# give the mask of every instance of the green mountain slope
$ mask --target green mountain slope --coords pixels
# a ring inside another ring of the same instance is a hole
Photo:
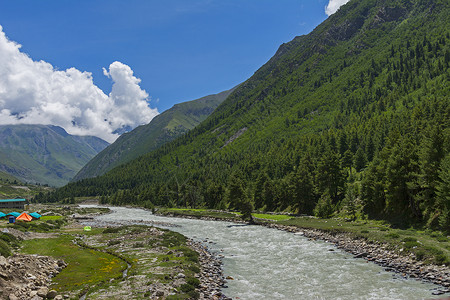
[[[108,143],[96,137],[85,137],[69,135],[65,130],[57,126],[35,125],[2,125],[0,128],[0,170],[4,172],[12,175],[25,182],[45,184],[53,186],[61,186],[65,184],[93,157],[101,150],[106,147]]]
[[[53,201],[72,195],[103,195],[102,200],[118,204],[151,202],[158,205],[225,208],[239,208],[249,203],[259,210],[291,211],[324,217],[336,214],[349,217],[364,216],[387,219],[396,224],[419,222],[431,227],[450,229],[450,196],[448,187],[450,170],[450,87],[449,83],[450,73],[450,5],[448,1],[434,0],[352,0],[310,33],[281,46],[273,58],[237,89],[203,122],[185,135],[144,156],[112,170],[103,176],[68,185],[42,200]]]
[[[122,135],[112,144],[98,154],[83,167],[73,179],[72,181],[76,181],[81,179],[99,176],[119,165],[123,164],[151,151],[185,133],[195,127],[209,116],[219,104],[223,102],[235,88],[213,95],[206,96],[196,100],[181,103],[175,105],[154,118],[149,124],[140,126],[129,132]]]

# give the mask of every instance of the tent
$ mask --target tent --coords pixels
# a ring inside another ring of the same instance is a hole
[[[41,215],[39,213],[35,212],[28,214],[34,219],[40,219],[41,217]]]
[[[2,212],[0,212],[0,218],[2,218],[6,216],[6,214]]]
[[[19,220],[28,222],[33,220],[32,219],[32,218],[28,213],[24,212],[23,213],[19,215],[16,219],[16,221],[20,221]]]
[[[8,213],[7,216],[14,216],[16,218],[20,216],[20,213],[16,212],[10,212],[12,213]]]

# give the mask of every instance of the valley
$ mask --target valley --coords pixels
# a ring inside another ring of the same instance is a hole
[[[80,14],[90,20],[89,32],[76,44],[54,47],[53,64],[64,51],[78,64],[63,71],[49,63],[39,49],[29,54],[0,28],[0,136],[0,196],[5,208],[0,215],[0,299],[220,299],[446,299],[450,294],[450,26],[450,2],[445,0],[328,0],[324,13],[307,16],[302,13],[318,3],[306,2],[280,18],[276,11],[293,5],[250,0],[238,3],[232,1],[164,2],[136,0],[136,10],[112,3],[100,8],[95,1]],[[277,45],[261,64],[262,46],[249,55],[246,48],[256,45],[260,37],[269,37]],[[24,221],[7,205],[27,203],[22,211],[38,213]],[[101,49],[101,58],[86,58],[98,45]],[[73,17],[74,26],[82,30],[81,18]],[[128,64],[115,60],[123,55]],[[102,24],[92,24],[108,15]],[[11,30],[14,39],[21,34]],[[294,14],[295,23],[287,23]]]

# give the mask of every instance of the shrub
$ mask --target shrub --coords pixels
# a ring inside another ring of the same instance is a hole
[[[140,242],[136,242],[135,244],[134,242],[133,248],[140,248],[144,247],[144,243]]]
[[[442,254],[440,254],[436,255],[434,259],[434,263],[439,265],[443,264],[448,265],[450,264],[450,262],[443,252]]]
[[[449,239],[447,237],[443,236],[440,236],[436,237],[436,240],[439,242],[448,242]]]
[[[329,194],[328,193],[324,193],[321,197],[317,203],[315,208],[314,209],[314,215],[317,217],[324,218],[328,218],[332,215],[334,211],[334,207],[332,204],[332,200]]]
[[[198,299],[200,298],[200,294],[196,291],[195,290],[188,292],[188,296],[189,294],[190,298],[194,299]]]
[[[392,238],[398,238],[401,236],[399,234],[395,233],[390,233],[385,235],[387,236],[385,237]]]
[[[110,246],[116,245],[122,243],[118,240],[111,240],[109,241],[108,241],[107,245]]]
[[[417,239],[412,237],[407,237],[402,240],[402,241],[406,249],[411,249],[421,245],[417,242]]]
[[[121,229],[121,227],[110,227],[112,228],[107,228],[103,230],[104,235],[105,234],[110,233],[118,233]]]
[[[5,256],[3,257],[7,257],[11,255],[11,251],[8,245],[5,241],[1,240],[0,241],[0,255]]]
[[[190,270],[195,273],[199,273],[200,272],[200,268],[195,265],[191,265],[189,268],[189,270]]]
[[[411,242],[417,242],[417,239],[412,237],[407,237],[403,239],[402,242],[406,242],[404,243]]]
[[[424,259],[426,255],[426,251],[422,249],[421,249],[417,251],[416,250],[415,255],[418,260],[422,260]]]
[[[190,291],[195,291],[195,287],[191,285],[186,283],[187,284],[183,284],[180,286],[180,290],[185,293],[192,292]]]
[[[14,235],[7,233],[0,233],[0,240],[2,240],[11,245],[13,244],[17,244],[18,240]]]
[[[199,279],[192,277],[188,277],[186,281],[188,285],[189,284],[193,286],[196,287],[197,287],[201,284],[200,283]]]

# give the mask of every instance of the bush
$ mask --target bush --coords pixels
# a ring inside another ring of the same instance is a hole
[[[5,241],[1,240],[0,241],[0,255],[5,256],[3,257],[7,257],[11,255],[11,251],[8,245]]]
[[[450,262],[446,256],[444,255],[446,254],[439,254],[435,256],[434,261],[435,264],[442,265],[440,264],[449,265],[450,263]]]
[[[189,268],[189,270],[190,270],[195,273],[199,273],[200,272],[200,268],[195,265],[191,265]]]
[[[417,242],[417,239],[412,237],[407,237],[403,239],[402,242],[406,242],[404,243],[411,242]]]
[[[328,218],[333,214],[334,210],[334,208],[332,204],[332,200],[330,196],[328,193],[324,193],[319,200],[314,209],[314,215],[317,217],[324,218]]]
[[[200,294],[196,291],[195,290],[188,292],[188,296],[189,294],[190,298],[194,299],[198,299],[200,298]]]
[[[180,290],[185,293],[188,293],[192,291],[195,291],[195,287],[191,285],[186,283],[187,284],[183,284],[180,286]]]
[[[385,235],[387,236],[385,237],[392,238],[398,238],[401,236],[399,234],[395,233],[390,233]]]
[[[140,242],[136,242],[135,244],[134,242],[133,248],[140,248],[144,247],[144,243]]]
[[[7,233],[0,233],[0,240],[2,240],[6,242],[6,243],[11,245],[13,244],[17,244],[18,240],[14,235]]]
[[[436,237],[436,240],[439,242],[448,242],[449,239],[447,237],[443,236],[440,236]]]
[[[108,241],[107,245],[110,246],[116,245],[122,243],[118,240],[111,240],[109,241]]]
[[[110,227],[112,228],[108,228],[104,229],[102,233],[106,234],[111,233],[118,233],[121,229],[121,227]]]
[[[197,287],[201,284],[200,283],[199,279],[192,277],[188,277],[186,281],[188,285],[189,284],[193,286],[196,287]]]
[[[426,253],[427,254],[425,250],[421,249],[417,251],[415,251],[415,255],[418,260],[422,260],[426,257]]]

